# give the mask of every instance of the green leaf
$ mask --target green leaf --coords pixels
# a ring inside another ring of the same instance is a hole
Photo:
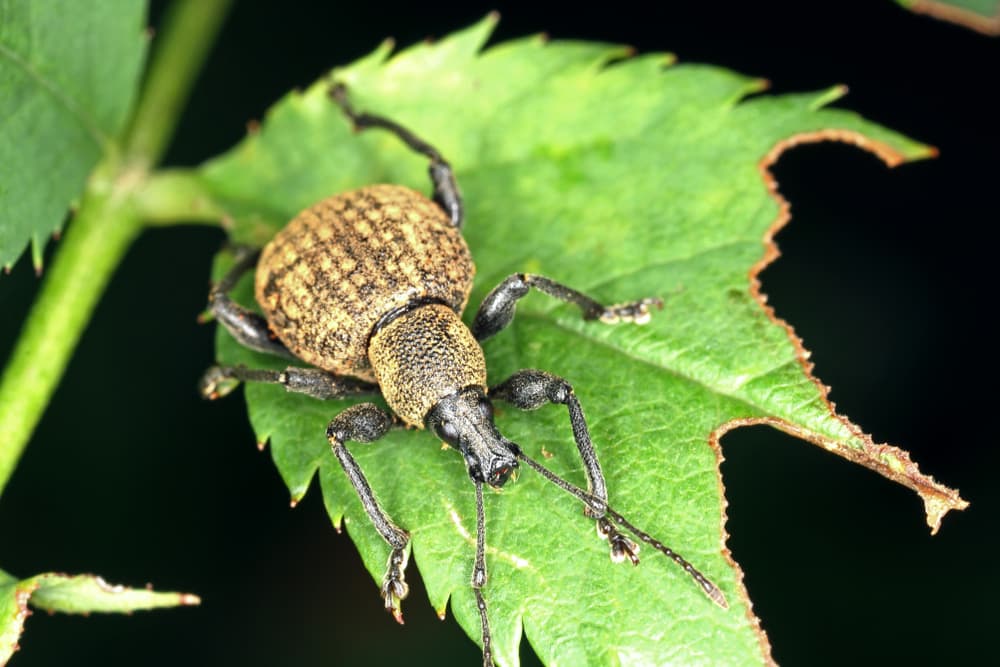
[[[614,507],[686,556],[724,589],[732,607],[728,612],[711,604],[681,570],[647,548],[641,567],[613,566],[578,503],[530,472],[486,500],[489,584],[486,588],[498,662],[516,665],[522,631],[548,664],[755,664],[769,660],[769,650],[724,542],[725,500],[718,470],[720,434],[741,424],[768,423],[867,466],[922,493],[933,528],[948,509],[965,506],[957,494],[922,476],[901,450],[878,444],[833,411],[797,337],[765,307],[755,275],[777,255],[769,238],[788,218],[766,168],[787,148],[806,141],[843,140],[873,151],[891,164],[929,156],[934,151],[843,110],[824,108],[844,91],[745,98],[765,84],[710,66],[674,66],[663,53],[629,58],[621,46],[527,38],[481,50],[495,22],[492,18],[434,44],[415,45],[390,59],[389,44],[331,77],[347,84],[357,108],[389,115],[431,141],[454,164],[467,204],[466,235],[479,269],[470,303],[476,305],[504,276],[521,270],[544,274],[611,303],[657,294],[666,304],[645,327],[584,323],[577,309],[536,294],[521,300],[514,323],[484,345],[492,383],[525,366],[546,369],[572,382],[587,414]],[[427,192],[426,163],[384,132],[355,134],[326,96],[327,81],[288,95],[270,111],[260,131],[198,171],[201,186],[231,215],[236,240],[261,244],[302,208],[329,195],[373,182],[403,183]],[[479,620],[469,583],[475,542],[474,494],[460,457],[423,432],[396,432],[374,445],[350,445],[385,508],[412,535],[412,551],[434,607],[443,615],[450,597],[458,623],[478,642]],[[271,440],[274,462],[297,502],[318,470],[327,510],[335,523],[345,522],[375,580],[382,578],[389,551],[368,520],[324,438],[326,423],[350,402],[322,403],[269,385],[245,387],[251,420],[260,442]],[[557,473],[585,485],[565,410],[552,407],[524,414],[500,405],[497,427]],[[280,369],[285,363],[246,351],[220,331],[219,361]],[[253,303],[249,278],[235,293],[245,303]]]
[[[0,665],[4,665],[18,648],[18,641],[23,631],[24,622],[29,614],[28,605],[52,613],[57,612],[83,614],[95,612],[111,612],[126,613],[134,611],[201,603],[197,596],[183,593],[165,593],[155,592],[150,589],[135,589],[109,584],[99,577],[92,575],[71,575],[48,573],[19,580],[0,569]]]
[[[101,156],[113,150],[133,104],[148,40],[144,33],[145,3],[132,0],[104,0],[100,2],[58,3],[41,0],[0,0],[0,229],[0,265],[10,267],[31,240],[36,269],[41,269],[41,254],[46,238],[61,227],[69,205],[82,192],[86,177]]]
[[[1000,36],[1000,0],[896,0],[899,4],[916,13],[921,13],[943,20],[952,22],[988,35]]]

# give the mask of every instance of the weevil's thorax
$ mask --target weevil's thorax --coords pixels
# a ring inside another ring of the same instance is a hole
[[[466,304],[475,269],[465,241],[440,207],[422,194],[398,185],[375,185],[331,197],[301,212],[264,248],[256,272],[256,297],[273,332],[292,353],[310,364],[336,374],[350,375],[371,381],[377,379],[369,363],[368,344],[373,331],[385,315],[420,302],[439,302],[460,313]]]
[[[423,427],[426,416],[441,400],[466,388],[473,387],[486,391],[486,367],[483,352],[479,344],[454,310],[445,305],[431,303],[403,313],[380,328],[372,335],[368,355],[376,380],[385,399],[392,410],[409,425]]]

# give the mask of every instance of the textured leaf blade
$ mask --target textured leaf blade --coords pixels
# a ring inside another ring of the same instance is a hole
[[[28,0],[0,0],[0,199],[0,265],[10,267],[31,240],[33,244],[36,268],[40,268],[41,252],[45,239],[61,226],[68,206],[81,192],[87,175],[102,155],[112,148],[123,127],[134,99],[148,41],[144,35],[145,3],[128,0],[94,3],[57,3]]]
[[[47,572],[21,581],[0,570],[0,665],[5,664],[17,648],[25,620],[29,614],[28,605],[51,613],[56,612],[85,614],[94,612],[111,613],[127,613],[139,610],[198,604],[200,600],[192,594],[156,592],[150,589],[136,589],[109,584],[99,577],[92,575],[69,575]]]
[[[522,624],[539,655],[550,664],[752,664],[770,657],[737,572],[724,553],[724,500],[717,471],[719,434],[739,423],[771,423],[875,468],[869,438],[832,412],[823,387],[807,373],[804,350],[759,302],[753,277],[774,253],[765,240],[787,217],[765,186],[768,159],[793,142],[825,138],[849,141],[874,150],[891,163],[928,156],[932,150],[844,111],[823,108],[843,90],[740,100],[762,83],[705,65],[668,67],[671,57],[655,54],[619,61],[620,47],[523,39],[478,52],[492,25],[489,20],[436,44],[415,46],[388,60],[385,48],[334,76],[349,85],[357,107],[388,114],[431,140],[456,167],[469,212],[465,233],[479,267],[472,305],[509,272],[538,271],[611,302],[651,295],[663,296],[667,306],[644,328],[583,323],[573,308],[534,294],[521,301],[514,324],[485,345],[492,382],[524,367],[544,368],[570,379],[584,405],[615,507],[686,555],[725,590],[733,607],[728,613],[714,607],[677,568],[648,552],[641,568],[613,567],[577,504],[529,473],[487,502],[491,615],[499,660],[515,665]],[[376,181],[401,182],[426,191],[426,164],[383,133],[352,135],[320,84],[278,102],[260,132],[200,171],[206,187],[234,213],[235,237],[260,244],[299,209],[329,194]],[[471,637],[479,638],[479,622],[468,584],[474,547],[474,497],[460,458],[425,434],[394,433],[374,446],[351,446],[388,512],[413,536],[413,553],[435,608],[443,612],[450,597],[455,615]],[[345,522],[374,578],[381,579],[388,550],[371,527],[322,436],[327,422],[348,403],[324,404],[271,387],[251,386],[245,391],[257,437],[271,439],[276,466],[297,499],[318,469],[329,515]],[[585,483],[564,411],[553,406],[527,415],[501,406],[497,426],[532,454],[551,453],[546,465],[579,484]],[[225,362],[279,368],[284,364],[240,349],[220,332],[218,357]],[[909,478],[925,495],[942,494],[946,508],[961,502],[916,472]],[[905,454],[886,448],[883,475]],[[239,298],[252,302],[247,280]]]

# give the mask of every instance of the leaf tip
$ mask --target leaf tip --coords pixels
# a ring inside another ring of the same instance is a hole
[[[849,91],[848,87],[843,84],[838,84],[822,92],[813,100],[809,106],[810,110],[815,111],[820,109],[832,103],[845,96]]]
[[[948,512],[954,510],[958,511],[965,510],[970,504],[958,495],[957,491],[954,491],[950,494],[941,495],[925,494],[921,494],[925,507],[926,521],[932,536],[937,534],[939,530],[943,519]]]
[[[41,277],[43,271],[44,257],[44,241],[37,235],[32,235],[31,246],[32,263],[36,277]]]

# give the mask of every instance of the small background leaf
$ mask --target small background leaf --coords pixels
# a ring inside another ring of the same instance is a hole
[[[586,325],[571,308],[534,295],[523,301],[515,324],[485,346],[493,382],[522,367],[545,368],[571,379],[587,411],[615,505],[686,555],[726,590],[735,608],[727,614],[713,607],[680,572],[650,555],[638,570],[611,567],[577,506],[529,475],[487,503],[491,613],[498,654],[505,664],[516,664],[522,622],[539,656],[552,664],[681,663],[750,663],[764,660],[740,580],[721,555],[722,496],[709,436],[735,420],[771,422],[839,451],[863,450],[872,442],[831,412],[820,386],[805,374],[786,330],[772,322],[748,292],[747,271],[765,255],[761,240],[781,215],[762,185],[759,163],[789,137],[841,139],[866,146],[892,163],[930,155],[929,149],[841,110],[821,109],[842,90],[741,100],[763,83],[707,66],[668,67],[670,58],[654,53],[614,63],[626,52],[612,45],[522,39],[477,54],[493,26],[490,20],[434,44],[413,46],[388,61],[388,46],[333,76],[349,85],[357,107],[390,115],[434,142],[456,167],[468,207],[467,236],[479,268],[472,304],[513,271],[541,272],[610,302],[653,294],[664,296],[667,306],[646,328]],[[400,182],[426,190],[425,161],[404,151],[394,138],[373,131],[352,138],[347,124],[326,98],[326,82],[286,97],[267,114],[262,131],[201,171],[206,186],[234,214],[236,239],[261,244],[299,209],[328,195],[370,182]],[[478,638],[478,622],[468,585],[474,532],[471,487],[455,452],[441,452],[426,434],[395,433],[374,447],[352,447],[387,510],[413,534],[413,552],[434,607],[442,613],[450,597],[455,616],[470,635]],[[318,469],[329,515],[338,523],[343,516],[371,574],[380,580],[388,550],[369,525],[322,437],[326,422],[348,403],[324,404],[271,387],[251,386],[245,389],[257,438],[272,440],[274,461],[295,499],[301,498]],[[497,424],[531,453],[553,452],[552,469],[583,484],[564,411],[553,408],[526,415],[504,410]],[[284,364],[239,349],[227,335],[219,334],[219,358],[224,362],[277,368]],[[247,280],[239,298],[252,302]]]
[[[1000,0],[895,0],[901,5],[915,12],[929,15],[939,19],[952,22],[988,35],[1000,35]]]
[[[199,604],[200,600],[194,595],[182,593],[161,593],[148,589],[136,589],[109,584],[99,577],[92,575],[70,575],[51,573],[42,574],[23,580],[19,580],[0,570],[0,665],[4,665],[18,647],[18,643],[26,619],[29,614],[28,605],[49,612],[85,614],[96,612],[115,612],[122,613],[174,606]]]
[[[61,227],[68,206],[81,193],[86,177],[101,155],[112,149],[134,100],[148,40],[144,34],[146,3],[133,0],[110,0],[84,3],[25,0],[0,0],[0,203],[0,265],[9,268],[31,241],[36,269],[41,269],[41,254],[46,238]]]

